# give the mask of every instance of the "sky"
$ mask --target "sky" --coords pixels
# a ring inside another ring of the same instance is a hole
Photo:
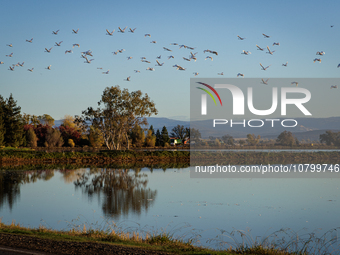
[[[48,114],[55,119],[61,119],[66,115],[78,115],[89,106],[96,107],[105,88],[118,85],[131,91],[140,90],[145,93],[155,102],[159,117],[188,120],[190,113],[190,78],[219,78],[218,73],[224,72],[223,78],[235,78],[239,72],[250,78],[340,78],[340,68],[336,68],[340,61],[339,45],[340,33],[340,25],[338,14],[340,7],[340,1],[222,1],[40,1],[19,1],[2,1],[0,13],[0,61],[4,62],[0,67],[0,95],[7,99],[11,93],[24,113],[37,115]],[[339,90],[333,89],[326,85],[323,93],[312,95],[329,104],[328,112],[320,112],[312,117],[339,116]],[[81,52],[91,50],[93,55],[91,63],[84,63]],[[272,55],[256,49],[256,44],[263,48],[269,47],[276,52]],[[190,52],[196,53],[197,61],[185,61],[183,57],[189,58]],[[12,72],[8,67],[19,62],[24,62],[23,67],[17,65]],[[191,50],[171,43],[183,44],[195,49]],[[322,58],[322,63],[313,63],[313,58]],[[265,71],[261,70],[259,63],[270,67]],[[159,62],[164,66],[156,66],[156,58],[161,55]],[[218,52],[218,55],[204,52],[208,49]],[[106,28],[110,31],[115,30],[112,36],[106,34]],[[325,55],[317,56],[316,51],[325,51]],[[118,32],[118,27],[126,28],[125,33]],[[175,64],[182,66],[185,70],[176,70]],[[121,49],[126,50],[116,55],[111,53]],[[141,62],[141,57],[145,57],[150,63]],[[241,54],[243,50],[250,51],[249,55]],[[136,28],[134,33],[128,32],[129,28]],[[165,51],[162,47],[170,48],[173,52]],[[147,67],[152,67],[156,71],[147,71]],[[273,46],[273,42],[279,42],[280,46]],[[80,31],[76,34],[72,33],[72,29]],[[246,38],[240,41],[237,35]],[[51,32],[59,30],[57,36]],[[13,52],[12,58],[5,56]],[[66,49],[74,52],[65,54]],[[50,53],[44,51],[53,47]],[[288,62],[287,68],[281,65]],[[25,41],[33,38],[32,43]],[[210,55],[214,60],[205,58]],[[266,39],[263,33],[271,37]],[[81,46],[72,48],[77,43]],[[61,46],[55,45],[61,41]],[[51,70],[46,69],[51,64]],[[26,70],[34,68],[33,72]],[[147,33],[152,37],[145,37]],[[108,70],[109,74],[102,74]],[[140,74],[133,71],[140,70]],[[171,54],[174,58],[168,59]],[[199,73],[196,77],[193,72]],[[130,76],[130,81],[125,80]]]

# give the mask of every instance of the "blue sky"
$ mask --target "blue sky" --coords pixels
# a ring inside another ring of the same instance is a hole
[[[250,78],[338,78],[340,74],[340,56],[338,43],[340,38],[340,23],[338,17],[339,1],[233,1],[63,1],[7,1],[2,3],[0,14],[0,61],[4,62],[0,67],[0,94],[6,98],[12,93],[24,113],[39,115],[48,114],[57,119],[61,119],[65,115],[78,115],[89,106],[95,107],[100,98],[105,87],[118,85],[131,91],[140,90],[150,96],[159,112],[158,117],[181,118],[188,118],[190,113],[190,78],[194,77],[193,72],[199,72],[198,78],[218,78],[217,73],[224,72],[223,78],[235,77],[239,72]],[[338,116],[338,106],[339,91],[326,86],[324,95],[316,95],[322,100],[335,103],[324,116]],[[85,64],[80,52],[92,49],[94,61]],[[326,51],[325,55],[320,57],[323,63],[312,63],[317,51]],[[268,45],[275,53],[271,55],[256,49],[256,44],[264,48]],[[181,57],[189,57],[190,51],[197,52],[197,61],[186,61]],[[196,49],[190,50],[170,45],[170,43],[185,44]],[[16,66],[13,71],[8,70],[10,65],[25,61],[24,67]],[[158,55],[165,64],[161,67],[154,66]],[[218,51],[218,56],[202,52],[207,49]],[[172,66],[177,64],[187,69],[181,72]],[[127,26],[126,33],[118,33],[118,28]],[[272,65],[265,71],[261,71],[260,62],[265,66]],[[248,56],[241,54],[243,49],[253,53]],[[106,35],[106,29],[115,31],[112,36]],[[125,49],[124,53],[111,54],[118,49]],[[141,62],[141,57],[146,57],[150,64]],[[135,33],[127,32],[128,28],[136,28]],[[50,53],[44,52],[45,48],[53,47]],[[172,52],[163,51],[163,47],[171,48]],[[237,39],[237,35],[247,38],[242,41]],[[55,46],[55,42],[63,41],[60,47]],[[65,50],[73,50],[72,54],[64,54]],[[146,67],[153,67],[156,71],[147,71]],[[71,48],[74,43],[79,43],[80,47]],[[78,34],[73,34],[72,29],[79,29]],[[279,42],[281,46],[272,46],[273,42]],[[213,57],[213,61],[204,58],[209,55]],[[25,41],[33,37],[32,44]],[[263,33],[270,35],[270,38],[264,38]],[[51,33],[59,29],[57,36]],[[143,36],[147,33],[151,34],[151,38]],[[34,72],[26,71],[34,66]],[[171,54],[176,58],[167,60]],[[281,66],[288,61],[288,67]],[[45,68],[51,64],[51,71]],[[124,80],[131,75],[131,81]],[[13,52],[13,57],[5,56]],[[109,69],[109,74],[101,74]],[[156,45],[149,42],[156,40]],[[140,74],[133,71],[140,70]]]

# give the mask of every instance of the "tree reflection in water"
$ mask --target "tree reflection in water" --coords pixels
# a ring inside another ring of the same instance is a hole
[[[122,215],[127,215],[131,213],[139,215],[143,210],[147,211],[150,206],[154,203],[157,194],[157,190],[154,191],[147,187],[148,180],[146,179],[147,175],[140,173],[140,169],[136,169],[129,171],[129,169],[122,169],[104,168],[96,169],[96,168],[78,175],[78,179],[74,183],[77,188],[81,188],[83,193],[87,193],[90,200],[96,195],[100,198],[101,193],[104,197],[102,206],[103,212],[106,216],[117,218]]]
[[[12,210],[13,206],[16,202],[20,195],[20,186],[23,184],[36,182],[38,180],[43,180],[47,181],[54,176],[54,170],[46,170],[42,171],[24,171],[26,172],[18,171],[0,171],[0,208],[7,202],[10,210]]]

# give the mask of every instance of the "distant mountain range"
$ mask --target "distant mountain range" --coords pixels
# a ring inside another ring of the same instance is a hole
[[[183,121],[160,117],[147,117],[148,125],[144,128],[148,128],[152,125],[155,131],[159,128],[160,132],[165,125],[166,127],[169,133],[170,133],[173,128],[178,125],[182,125],[185,127],[191,127],[195,128],[199,127],[199,129],[202,134],[202,138],[207,138],[211,135],[215,137],[219,137],[228,134],[236,138],[245,138],[247,134],[251,133],[252,134],[259,135],[263,138],[274,139],[282,132],[286,130],[291,132],[300,140],[304,139],[305,140],[309,139],[313,141],[315,140],[319,140],[319,135],[324,133],[328,130],[331,130],[335,132],[340,132],[340,117],[320,118],[294,118],[299,124],[293,128],[283,128],[277,121],[272,129],[270,122],[265,124],[264,126],[260,128],[244,127],[240,125],[235,128],[231,129],[229,125],[217,125],[212,133],[212,120],[200,121]],[[60,126],[63,120],[55,120],[55,126]]]

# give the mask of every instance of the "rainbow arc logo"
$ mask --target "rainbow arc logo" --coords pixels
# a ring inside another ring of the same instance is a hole
[[[198,83],[205,86],[211,90],[217,97],[218,98],[221,105],[222,107],[222,102],[220,97],[216,90],[211,86],[205,83],[200,82],[196,82]],[[197,87],[197,88],[202,90],[206,92],[213,100],[215,104],[216,105],[217,105],[216,101],[213,95],[209,90],[199,87]]]

